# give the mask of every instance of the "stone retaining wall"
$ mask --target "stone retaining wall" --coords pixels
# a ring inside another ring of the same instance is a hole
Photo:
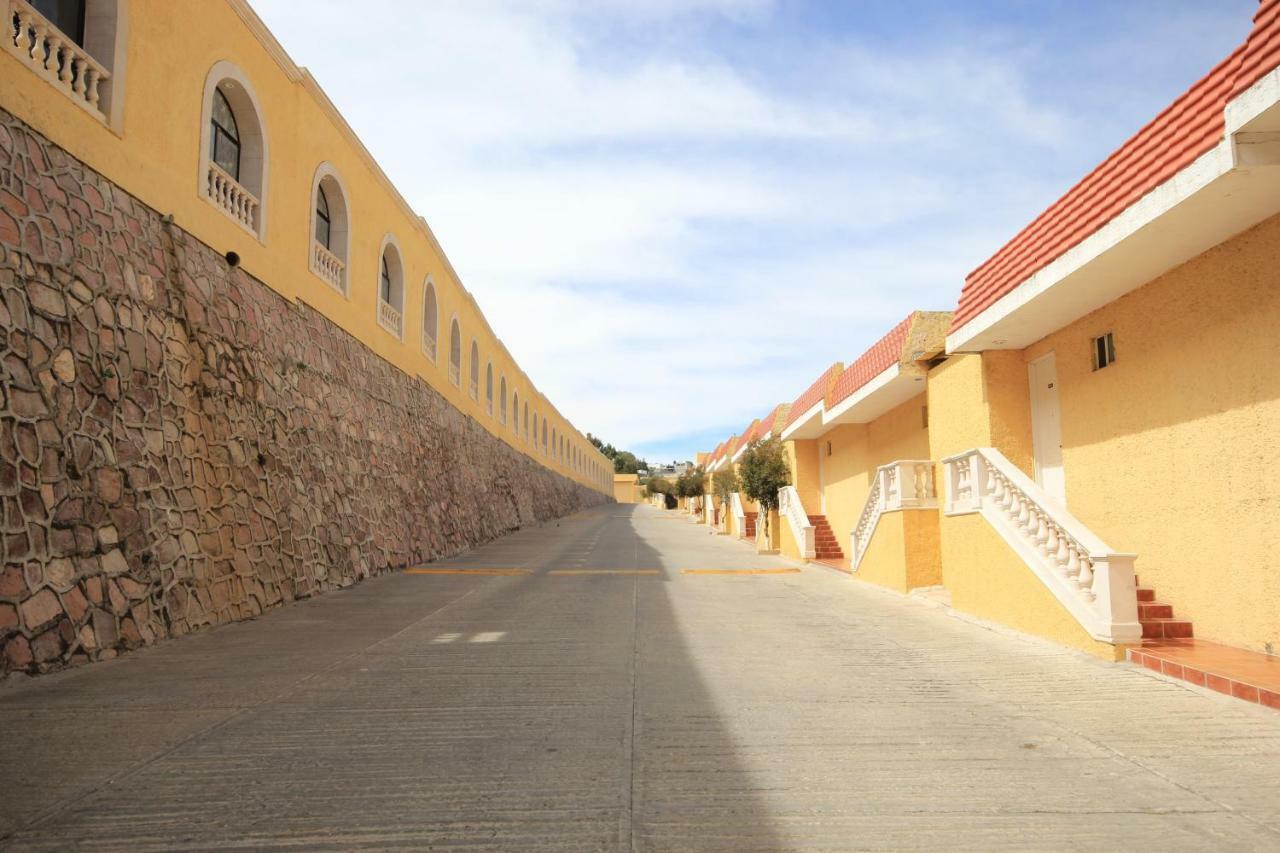
[[[394,568],[454,554],[518,528],[608,500],[510,449],[424,383],[400,372],[311,308],[287,301],[12,117],[0,110],[0,648],[0,675],[111,657],[121,650],[236,620]]]

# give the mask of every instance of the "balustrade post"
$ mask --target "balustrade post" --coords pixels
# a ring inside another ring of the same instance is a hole
[[[1136,556],[1132,554],[1108,554],[1094,559],[1091,589],[1093,607],[1100,615],[1104,623],[1112,626],[1112,643],[1135,643],[1140,641],[1142,633],[1138,618],[1134,564]]]

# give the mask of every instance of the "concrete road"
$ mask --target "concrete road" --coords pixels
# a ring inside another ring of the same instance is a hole
[[[821,568],[762,574],[688,573],[684,570],[790,568],[651,507],[608,507],[514,535],[422,574],[399,573],[233,625],[68,673],[0,685],[0,847],[35,849],[383,848],[496,850],[833,850],[837,849],[1280,850],[1280,714],[1025,638],[999,634]]]

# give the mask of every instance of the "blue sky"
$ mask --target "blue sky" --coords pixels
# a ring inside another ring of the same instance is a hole
[[[1231,50],[1247,34],[1256,0],[1185,0],[945,2],[771,2],[767,0],[561,0],[416,2],[256,0],[255,7],[295,60],[312,72],[414,208],[426,217],[495,330],[538,386],[576,426],[654,461],[691,458],[802,391],[831,361],[850,361],[912,309],[951,309],[966,274]],[[358,8],[359,35],[341,28]]]

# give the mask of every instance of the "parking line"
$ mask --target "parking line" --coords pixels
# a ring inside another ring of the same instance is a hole
[[[759,569],[683,569],[680,573],[688,575],[772,575],[801,573],[801,568],[761,568]]]
[[[560,576],[573,575],[638,575],[647,576],[662,575],[661,570],[655,569],[559,569],[550,571],[548,575]]]
[[[480,568],[472,569],[428,568],[407,568],[402,573],[417,575],[490,575],[503,576],[526,575],[532,574],[531,570],[521,569]]]

